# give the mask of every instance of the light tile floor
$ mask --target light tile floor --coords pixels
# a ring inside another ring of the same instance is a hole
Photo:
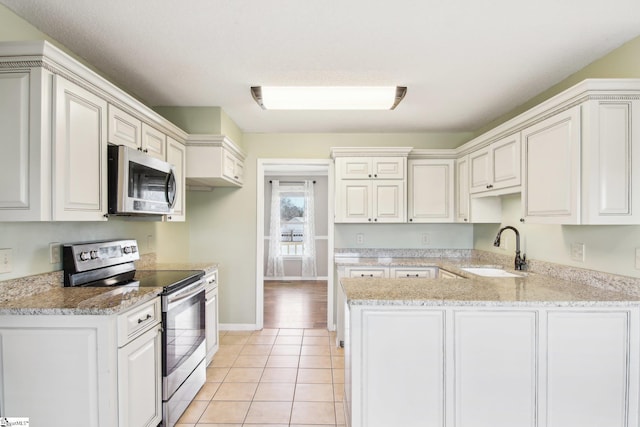
[[[220,348],[207,370],[207,381],[180,419],[175,427],[262,427],[341,426],[345,424],[343,409],[344,369],[344,357],[343,350],[335,346],[335,335],[323,329],[266,329],[259,331],[229,331],[220,333]]]

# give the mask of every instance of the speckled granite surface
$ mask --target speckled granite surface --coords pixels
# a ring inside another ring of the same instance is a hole
[[[362,265],[404,266],[421,267],[432,266],[444,269],[463,277],[463,279],[378,279],[374,278],[340,279],[349,303],[356,305],[423,305],[540,306],[605,306],[640,305],[640,279],[622,276],[537,261],[531,261],[528,271],[523,273],[513,271],[513,258],[482,251],[460,251],[453,256],[451,250],[441,252],[429,251],[430,257],[412,257],[413,251],[384,250],[368,250],[362,253],[352,250],[344,250],[337,253],[335,260],[338,267]],[[499,267],[523,277],[503,278],[481,277],[465,272],[461,268],[474,266]]]
[[[145,302],[157,296],[163,289],[152,287],[122,286],[114,288],[97,287],[93,288],[63,288],[63,276],[62,271],[36,275],[0,282],[0,315],[10,314],[27,315],[45,314],[82,315],[103,315],[114,314]],[[212,263],[157,263],[155,254],[145,254],[136,263],[136,268],[140,270],[203,270],[207,272],[215,270],[219,265]]]

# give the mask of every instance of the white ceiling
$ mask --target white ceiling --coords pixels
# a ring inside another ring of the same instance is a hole
[[[630,39],[640,35],[640,0],[390,0],[116,0],[98,1],[76,0],[0,0],[9,8],[101,70],[116,83],[152,106],[221,106],[244,132],[370,132],[473,131],[507,112]],[[396,110],[372,112],[313,112],[263,111],[251,98],[249,87],[255,85],[407,85],[407,96]]]

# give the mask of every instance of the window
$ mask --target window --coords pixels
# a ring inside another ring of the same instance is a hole
[[[280,205],[281,233],[281,253],[285,256],[302,256],[304,252],[305,208],[305,199],[302,193],[281,194]]]

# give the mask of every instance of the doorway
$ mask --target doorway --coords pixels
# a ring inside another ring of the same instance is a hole
[[[332,164],[330,160],[302,159],[258,159],[257,178],[257,232],[256,287],[256,328],[324,328],[334,331],[333,308],[333,203],[328,202],[333,199]],[[306,181],[313,182],[314,207],[313,224],[316,232],[303,236],[299,223],[307,218],[299,210],[305,206],[295,200],[295,187]],[[284,202],[294,206],[293,213],[281,221],[274,230],[282,231],[271,235],[271,203],[273,194],[277,194],[277,203]],[[304,248],[314,247],[314,270],[308,270],[308,258],[303,259]],[[269,260],[269,252],[274,253],[273,245],[278,246],[280,267],[273,269],[273,258]],[[309,245],[309,238],[313,238],[313,245]]]

